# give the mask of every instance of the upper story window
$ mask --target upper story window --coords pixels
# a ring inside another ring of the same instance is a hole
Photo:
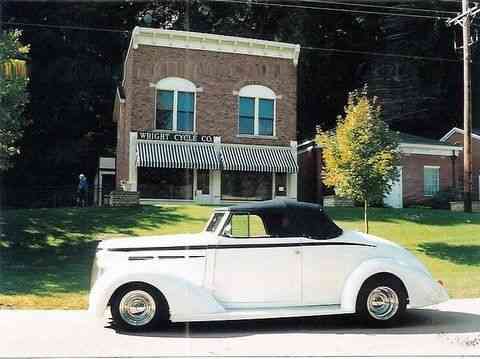
[[[192,82],[185,79],[173,77],[169,77],[159,81],[156,85],[156,112],[155,129],[160,130],[167,130],[193,132],[195,129],[195,99],[196,87]]]
[[[264,86],[258,85],[250,85],[242,88],[239,93],[239,134],[242,135],[265,136],[275,136],[275,109],[276,95],[272,90]]]

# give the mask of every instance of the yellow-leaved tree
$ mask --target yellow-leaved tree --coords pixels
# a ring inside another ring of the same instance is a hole
[[[390,191],[392,182],[397,179],[398,173],[396,166],[398,162],[398,133],[392,131],[382,118],[382,111],[376,97],[369,97],[366,85],[360,90],[355,90],[349,94],[348,103],[345,109],[345,115],[338,117],[336,130],[331,132],[321,132],[318,137],[318,141],[322,147],[322,151],[324,163],[324,183],[329,186],[333,186],[337,195],[364,203],[364,222],[365,232],[368,233],[368,205],[374,201],[383,200],[383,196]]]

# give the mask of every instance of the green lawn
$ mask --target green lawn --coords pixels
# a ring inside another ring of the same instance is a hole
[[[213,207],[188,205],[159,207],[147,206],[136,208],[78,208],[15,210],[2,211],[0,221],[0,308],[86,308],[90,266],[97,241],[103,238],[115,236],[180,233],[192,233],[201,231]],[[436,210],[418,209],[393,210],[389,209],[371,209],[371,233],[397,242],[411,250],[426,264],[436,277],[444,280],[453,298],[480,297],[480,214],[467,214]],[[327,210],[340,226],[350,229],[362,229],[362,209],[335,208]]]

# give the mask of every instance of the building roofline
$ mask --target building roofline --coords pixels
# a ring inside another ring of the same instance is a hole
[[[399,141],[399,147],[413,147],[434,148],[440,149],[457,150],[462,150],[463,146],[458,145],[444,144],[429,144],[410,142]],[[298,147],[304,146],[315,143],[315,139],[309,139],[311,140],[306,140],[302,143],[297,146]],[[319,144],[315,144],[317,145],[321,147]]]
[[[398,147],[414,147],[419,148],[419,147],[427,149],[437,149],[454,150],[458,151],[463,149],[463,147],[462,146],[454,145],[446,145],[426,144],[416,143],[404,142],[400,142]]]
[[[126,99],[124,90],[123,85],[119,85],[121,86],[117,86],[117,89],[116,94],[120,102],[121,103],[125,103],[125,101]]]
[[[262,40],[256,39],[195,32],[138,27],[138,26],[133,29],[129,48],[137,49],[139,45],[158,46],[190,49],[243,54],[287,59],[291,59],[294,65],[297,66],[300,50],[300,45],[288,43]]]
[[[454,127],[444,135],[440,140],[442,142],[444,142],[448,140],[453,134],[458,133],[464,135],[464,130],[456,127]],[[472,138],[474,138],[480,140],[480,135],[478,135],[474,133],[472,133]]]

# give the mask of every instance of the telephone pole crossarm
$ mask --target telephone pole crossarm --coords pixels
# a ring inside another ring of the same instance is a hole
[[[475,6],[469,9],[465,12],[463,12],[455,17],[455,18],[448,19],[446,22],[448,26],[454,25],[458,25],[463,26],[464,24],[465,19],[468,15],[472,20],[480,11],[480,5],[477,3],[475,3]]]

